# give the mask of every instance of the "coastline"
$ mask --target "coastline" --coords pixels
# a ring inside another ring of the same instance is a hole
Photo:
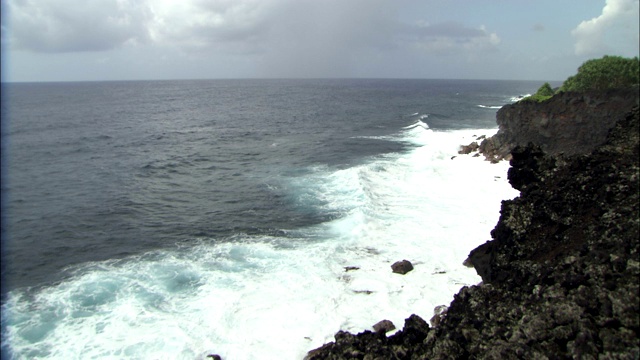
[[[439,326],[431,327],[416,314],[406,319],[404,328],[391,336],[367,331],[355,335],[342,331],[335,334],[335,341],[309,352],[307,359],[387,358],[393,359],[432,358],[511,358],[545,356],[550,353],[560,358],[604,354],[619,358],[637,358],[640,354],[638,337],[639,327],[638,297],[640,268],[638,260],[638,92],[624,108],[625,115],[614,119],[615,127],[607,132],[604,143],[592,142],[588,151],[567,156],[562,154],[548,155],[538,146],[513,146],[509,180],[514,188],[521,190],[521,197],[503,202],[500,220],[491,233],[493,240],[473,250],[468,260],[483,279],[482,285],[461,288],[445,315],[436,318]],[[576,107],[565,101],[564,118],[572,118],[571,113],[591,110]],[[586,103],[601,107],[605,102],[592,102]],[[534,113],[540,105],[529,106]]]

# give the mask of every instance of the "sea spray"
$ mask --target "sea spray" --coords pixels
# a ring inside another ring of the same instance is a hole
[[[201,359],[213,352],[227,359],[277,358],[295,359],[332,338],[339,329],[359,332],[386,318],[400,326],[412,312],[428,319],[436,305],[447,304],[462,285],[478,283],[474,270],[461,266],[469,251],[486,240],[498,217],[500,200],[516,196],[506,180],[507,163],[491,164],[471,155],[458,155],[458,145],[469,143],[495,126],[495,109],[477,107],[506,104],[514,94],[527,94],[539,87],[537,82],[422,80],[237,80],[39,84],[8,84],[3,90],[13,102],[1,113],[6,122],[8,176],[3,182],[3,209],[8,231],[3,237],[3,280],[2,349],[18,358],[162,358]],[[405,275],[392,274],[390,264],[403,259],[410,259],[416,269]]]
[[[389,319],[398,325],[413,312],[427,319],[436,305],[448,304],[459,287],[480,281],[474,271],[461,265],[469,251],[486,240],[496,220],[501,200],[517,195],[506,181],[507,162],[492,164],[470,155],[456,156],[457,146],[487,131],[474,130],[436,131],[417,125],[395,135],[416,145],[415,149],[405,154],[389,154],[373,158],[368,163],[345,169],[313,168],[300,178],[281,179],[286,191],[292,191],[291,201],[298,201],[300,206],[330,208],[339,217],[308,228],[285,231],[279,236],[236,235],[222,242],[201,238],[198,245],[186,249],[157,251],[119,260],[91,263],[75,267],[73,276],[63,283],[38,289],[32,294],[20,291],[12,292],[4,310],[7,322],[6,340],[17,357],[76,358],[127,358],[154,357],[196,359],[211,351],[230,359],[277,358],[301,358],[308,350],[332,340],[333,333],[340,329],[356,332],[368,329],[380,319]],[[414,262],[415,270],[404,276],[393,274],[388,266],[404,257]],[[357,270],[345,272],[347,266],[356,266]]]

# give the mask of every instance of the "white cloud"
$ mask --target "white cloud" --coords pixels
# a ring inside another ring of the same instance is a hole
[[[153,15],[153,20],[149,25],[151,36],[156,43],[175,45],[186,50],[222,49],[229,50],[254,47],[264,38],[268,24],[269,13],[275,1],[244,0],[242,1],[222,0],[206,1],[202,0],[182,1],[160,0],[149,0]]]
[[[475,28],[470,27],[454,22],[447,22],[432,24],[422,21],[417,24],[406,28],[407,41],[412,44],[415,48],[430,54],[456,54],[465,53],[474,56],[479,52],[492,51],[496,50],[501,41],[498,35],[494,32],[490,32],[483,26]]]
[[[638,36],[639,0],[607,0],[600,16],[591,19],[583,21],[571,32],[575,39],[575,53],[578,55],[602,55],[607,53],[629,55],[637,55],[639,38]]]

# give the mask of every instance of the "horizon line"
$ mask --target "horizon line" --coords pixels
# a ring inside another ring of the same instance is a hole
[[[565,80],[550,80],[528,79],[494,79],[484,78],[480,79],[474,78],[449,78],[405,77],[307,77],[239,77],[235,78],[182,78],[160,79],[115,79],[109,80],[105,79],[101,80],[43,80],[39,81],[35,80],[21,81],[4,81],[0,80],[0,84],[30,84],[53,83],[88,83],[111,82],[144,82],[177,81],[270,81],[305,81],[310,80],[312,81],[325,80],[415,80],[452,81],[483,81],[528,82],[562,82]]]

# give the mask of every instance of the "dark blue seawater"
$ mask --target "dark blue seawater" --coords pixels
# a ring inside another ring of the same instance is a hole
[[[355,233],[354,226],[343,231],[339,221],[371,205],[382,190],[387,199],[394,195],[375,187],[378,181],[425,143],[411,140],[428,126],[429,134],[495,128],[495,110],[522,94],[536,92],[539,82],[434,80],[206,80],[198,81],[171,81],[2,84],[2,201],[3,351],[9,351],[17,358],[87,358],[96,357],[133,358],[166,354],[168,350],[147,338],[131,345],[114,335],[78,348],[54,348],[63,341],[78,342],[77,330],[86,326],[97,339],[116,323],[121,327],[113,332],[145,334],[144,314],[171,314],[166,320],[184,315],[173,307],[181,302],[174,297],[224,287],[231,297],[246,278],[255,279],[287,262],[278,257],[286,251],[306,252],[329,239]],[[216,332],[207,334],[212,343],[187,343],[176,338],[179,358],[196,358],[209,349],[236,349],[216,342]],[[399,216],[377,221],[375,216],[361,221],[381,235]],[[188,316],[222,320],[230,310],[214,316],[194,305]],[[384,179],[400,189],[407,174],[398,179]],[[225,278],[213,286],[207,282],[218,276]],[[161,291],[148,284],[163,284],[169,288]],[[127,306],[139,309],[125,317]],[[270,347],[253,343],[262,352]],[[242,313],[247,307],[237,306],[234,311]],[[384,209],[394,202],[386,200]]]

